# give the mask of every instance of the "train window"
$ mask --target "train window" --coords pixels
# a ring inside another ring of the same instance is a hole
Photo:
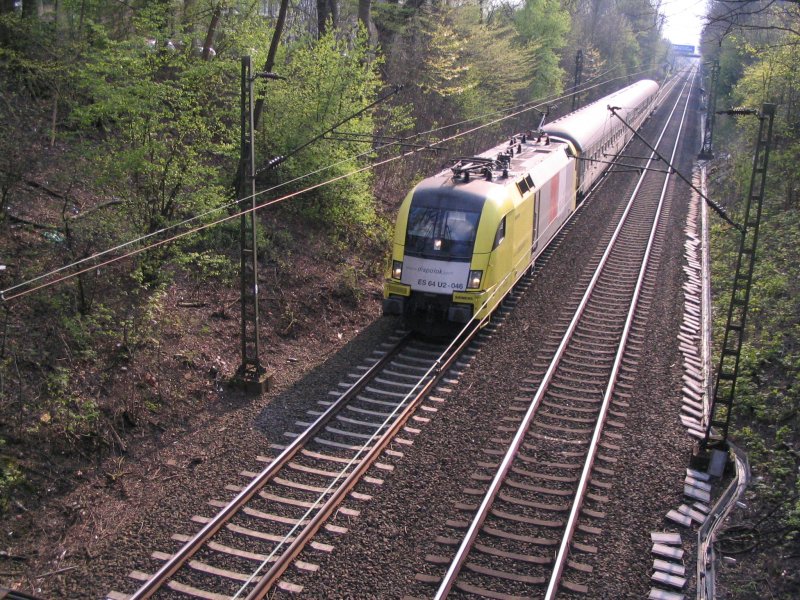
[[[529,174],[525,176],[524,180],[528,185],[531,190],[534,186],[534,183],[530,174]]]
[[[516,185],[520,194],[524,196],[524,195],[530,188],[530,184],[529,186],[526,180],[527,179],[524,179],[517,182],[516,181]]]
[[[493,250],[498,247],[505,237],[506,217],[503,217],[500,222],[496,233],[493,245]]]
[[[444,259],[471,259],[480,213],[468,211],[434,207],[412,206],[409,212],[406,240],[406,253],[413,255]]]

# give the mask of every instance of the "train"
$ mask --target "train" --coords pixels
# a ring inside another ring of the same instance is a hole
[[[612,107],[633,129],[638,129],[654,109],[660,87],[654,80],[641,80],[536,129],[518,135],[475,157],[454,159],[450,167],[416,185],[402,201],[397,215],[392,249],[384,284],[383,315],[401,315],[414,330],[433,332],[441,325],[460,326],[488,316],[513,285],[525,273],[575,211],[577,206],[608,167],[608,157],[618,153],[634,135],[608,108]]]

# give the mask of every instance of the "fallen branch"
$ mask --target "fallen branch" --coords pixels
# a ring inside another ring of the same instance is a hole
[[[75,215],[71,216],[70,219],[75,220],[82,219],[99,210],[106,208],[110,206],[118,205],[123,203],[123,201],[119,199],[114,199],[102,203],[92,207]]]
[[[30,187],[44,191],[47,194],[52,197],[62,200],[66,199],[66,196],[60,193],[50,189],[43,185],[33,180],[24,180],[24,183]]]
[[[29,225],[35,228],[49,230],[60,230],[60,227],[38,223],[21,217],[16,216],[9,212],[6,213],[8,219],[14,222]]]
[[[75,215],[68,216],[68,220],[76,221],[84,218],[102,209],[112,206],[121,204],[124,202],[118,198],[101,203]],[[31,226],[35,228],[53,231],[61,231],[62,227],[40,223],[21,217],[15,215],[10,212],[6,212],[7,216],[11,221]]]
[[[79,568],[76,566],[68,566],[70,567],[65,567],[57,570],[45,573],[41,575],[35,577],[35,579],[41,579],[73,570]]]

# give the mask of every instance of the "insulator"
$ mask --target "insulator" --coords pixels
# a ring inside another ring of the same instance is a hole
[[[269,160],[266,164],[265,168],[270,169],[268,168],[273,168],[286,160],[285,156],[276,156]]]
[[[734,108],[724,111],[718,111],[718,114],[726,114],[734,116],[754,115],[758,114],[758,111],[754,109],[749,109],[741,107]]]

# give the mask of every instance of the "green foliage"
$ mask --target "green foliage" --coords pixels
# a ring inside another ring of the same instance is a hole
[[[492,8],[485,17],[486,8],[478,3],[436,4],[418,10],[391,8],[377,11],[376,20],[385,40],[386,70],[389,81],[406,84],[405,95],[416,108],[414,115],[418,126],[423,130],[479,117],[537,96],[549,95],[561,89],[557,52],[564,43],[568,17],[557,4],[547,0],[535,0],[519,10],[508,7]],[[451,153],[475,152],[474,141],[464,141],[465,149],[457,149],[461,141],[452,143]],[[407,180],[417,175],[409,173]]]
[[[480,20],[478,6],[462,5],[457,7],[440,6],[434,19],[417,17],[414,22],[419,37],[425,45],[416,78],[424,103],[431,106],[441,106],[444,112],[455,109],[466,118],[482,115],[496,108],[513,105],[523,90],[530,90],[533,82],[545,85],[544,76],[536,74],[542,43],[518,36],[513,23],[508,19],[498,17],[485,24]]]
[[[575,58],[574,50],[579,48],[584,50],[584,80],[603,74],[603,78],[609,75],[618,76],[635,73],[637,77],[646,76],[655,77],[666,59],[669,46],[661,39],[661,31],[659,27],[658,7],[642,0],[621,0],[617,2],[575,2],[566,4],[572,17],[572,26],[570,34],[571,52],[566,53],[562,65],[572,70]],[[596,51],[595,63],[591,64],[586,58]]]
[[[4,456],[0,456],[0,514],[4,514],[7,510],[10,497],[14,490],[25,482],[23,473],[14,461]],[[0,453],[6,444],[4,439],[0,437]]]
[[[472,66],[465,60],[465,54],[470,46],[467,31],[459,33],[452,21],[457,15],[455,9],[448,14],[444,9],[439,20],[420,19],[419,24],[421,32],[427,40],[427,47],[422,59],[423,63],[422,76],[419,84],[424,94],[443,97],[458,96],[474,89],[479,83],[476,77],[469,77]],[[472,32],[477,29],[472,27]]]
[[[107,307],[100,303],[91,313],[85,314],[69,312],[62,317],[60,324],[65,334],[71,343],[71,348],[77,357],[89,360],[97,359],[97,348],[107,346],[116,336],[114,329],[117,323],[116,315]]]
[[[230,287],[234,286],[239,270],[239,265],[234,263],[229,257],[211,250],[189,251],[181,253],[176,257],[176,263],[183,268],[197,289],[203,286],[214,284]]]
[[[194,59],[191,54],[162,51],[151,48],[144,40],[117,42],[106,39],[97,43],[75,74],[75,85],[87,102],[74,108],[71,121],[82,130],[98,126],[105,134],[103,142],[84,149],[96,169],[97,180],[109,194],[124,199],[130,216],[139,232],[152,233],[179,219],[219,206],[227,199],[220,166],[226,166],[230,172],[235,159],[236,137],[230,126],[234,119],[229,107],[234,104],[228,83],[232,74],[222,61],[208,63]]]
[[[745,48],[755,61],[745,68],[732,91],[732,98],[734,105],[760,109],[764,103],[774,103],[777,107],[773,132],[776,147],[771,159],[770,171],[776,175],[774,180],[784,183],[783,189],[778,188],[783,195],[785,208],[796,205],[800,200],[800,177],[797,166],[800,156],[800,75],[800,69],[796,57],[796,47],[788,42],[763,51],[750,47]],[[746,135],[755,137],[757,124],[752,118],[742,123],[747,125]]]
[[[344,36],[332,30],[316,42],[306,39],[292,45],[280,54],[275,68],[287,81],[268,81],[259,92],[265,94],[264,134],[259,140],[260,163],[272,157],[289,153],[338,122],[356,113],[374,100],[379,89],[378,62],[372,57],[365,32],[361,30],[354,37]],[[369,228],[375,221],[374,201],[371,190],[372,175],[368,170],[332,183],[291,200],[288,209],[316,223],[333,225],[345,235],[351,235]],[[305,173],[316,173],[272,192],[272,198],[362,169],[370,148],[368,144],[336,140],[335,135],[326,140],[310,145],[289,158],[279,170],[270,174],[275,184]],[[339,131],[369,138],[374,130],[373,115],[366,112],[344,124]]]
[[[535,60],[530,79],[530,95],[534,98],[542,97],[560,91],[560,82],[564,74],[559,65],[559,51],[566,45],[570,24],[569,15],[559,0],[526,0],[523,6],[512,17],[517,32],[523,44],[533,53]]]
[[[56,367],[45,379],[44,385],[47,402],[47,409],[42,412],[39,418],[40,427],[54,429],[57,436],[62,436],[72,441],[76,441],[81,438],[95,436],[97,429],[97,425],[101,415],[99,408],[95,400],[81,397],[71,391],[73,387],[70,380],[71,376],[69,369],[62,367]]]
[[[781,532],[775,543],[786,543],[800,534],[800,522],[797,500],[786,501],[798,492],[800,460],[800,358],[800,283],[800,213],[796,210],[798,177],[796,163],[800,148],[797,139],[800,92],[800,79],[792,45],[779,44],[766,49],[755,43],[756,37],[740,35],[728,37],[718,52],[721,68],[721,92],[730,94],[720,103],[759,109],[765,101],[777,104],[772,151],[767,173],[765,195],[749,304],[747,328],[741,357],[734,409],[734,438],[750,451],[753,471],[762,480],[757,489],[759,504],[776,507],[773,530]],[[726,145],[723,150],[731,155],[725,164],[731,167],[724,174],[733,181],[726,185],[728,205],[739,222],[743,221],[742,207],[749,186],[752,168],[752,154],[758,130],[758,120],[751,116],[724,120]],[[729,300],[734,261],[738,250],[738,235],[723,233],[723,227],[713,229],[715,286],[718,290],[716,331],[721,333]]]
[[[345,265],[341,271],[338,278],[338,286],[334,293],[339,297],[348,302],[353,306],[357,306],[364,296],[363,285],[359,278],[359,274],[356,268],[350,265]]]
[[[463,8],[454,15],[454,23],[466,42],[461,62],[470,66],[468,72],[469,90],[462,101],[468,116],[485,114],[488,107],[512,106],[518,100],[553,92],[558,87],[560,79],[555,56],[555,48],[545,50],[548,41],[519,34],[519,28],[514,21],[500,18],[493,19],[484,24],[478,22],[476,12]],[[549,58],[553,58],[555,69],[550,69]]]
[[[800,72],[796,60],[798,12],[770,6],[750,12],[746,3],[732,11],[728,3],[713,2],[710,11],[719,21],[705,32],[704,55],[719,62],[720,68],[717,109],[736,105],[759,110],[765,102],[776,104],[773,136],[745,338],[734,407],[734,438],[750,451],[751,467],[756,477],[754,506],[769,520],[768,532],[763,537],[761,550],[784,556],[795,555],[800,529],[800,328],[798,321],[800,309],[800,216],[797,209],[800,192],[797,164],[800,154]],[[740,206],[747,195],[752,167],[752,153],[758,131],[759,120],[749,117],[720,119],[724,153],[729,153],[726,194],[736,198],[737,220],[742,221]],[[718,299],[717,314],[726,312],[730,293],[731,263],[738,249],[733,236],[720,237],[715,233],[716,249],[715,283],[723,290]],[[774,596],[786,591],[779,587],[769,590]],[[750,597],[755,589],[742,591],[741,597]],[[769,562],[782,560],[770,555]]]

